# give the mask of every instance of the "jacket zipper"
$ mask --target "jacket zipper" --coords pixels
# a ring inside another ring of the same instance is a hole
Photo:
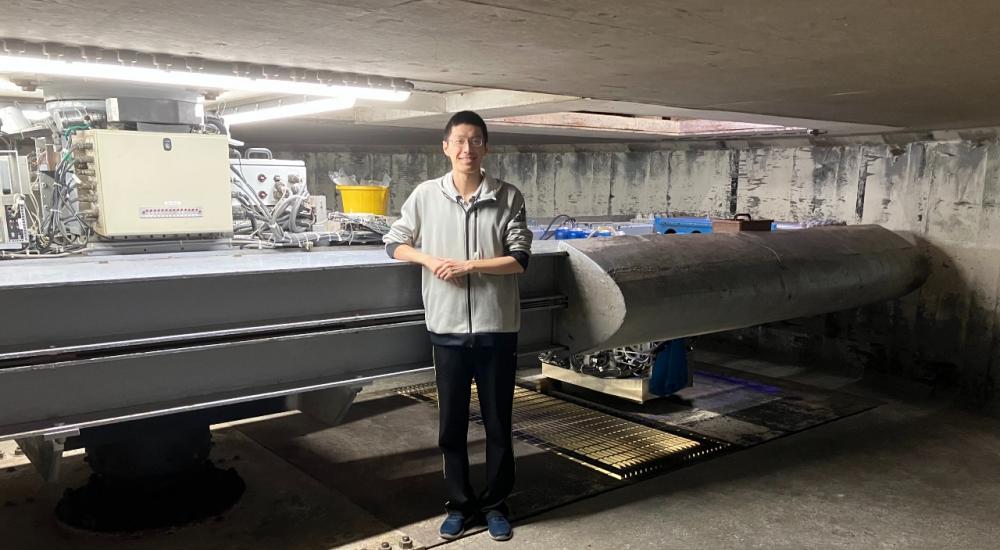
[[[471,274],[467,274],[466,277],[467,299],[468,323],[468,333],[472,335],[472,309]],[[469,249],[469,220],[475,204],[474,202],[469,209],[465,210],[465,241],[466,259],[467,261],[471,260],[471,255]]]
[[[463,210],[465,217],[465,241],[466,261],[471,260],[469,226],[469,222],[470,218],[478,206],[484,202],[493,202],[493,200],[483,201],[478,200],[474,202],[466,209],[462,200],[459,196],[456,201]],[[472,334],[472,303],[471,280],[471,274],[466,275],[467,306],[468,334]],[[478,234],[476,234],[476,244],[478,247]],[[478,220],[478,213],[476,213],[476,220]]]

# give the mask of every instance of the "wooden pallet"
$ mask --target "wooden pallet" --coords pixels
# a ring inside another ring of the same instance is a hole
[[[610,378],[601,378],[577,372],[548,363],[542,363],[542,375],[546,378],[585,388],[631,401],[641,404],[659,397],[649,391],[649,377],[620,379]]]

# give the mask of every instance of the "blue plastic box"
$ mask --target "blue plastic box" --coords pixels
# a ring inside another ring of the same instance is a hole
[[[654,229],[657,234],[679,234],[708,233],[712,233],[712,223],[710,218],[706,217],[702,218],[698,217],[678,217],[656,216],[654,220]]]
[[[654,219],[654,229],[657,234],[682,234],[705,233],[712,233],[712,222],[711,218],[705,217],[680,217],[656,216]],[[792,227],[779,227],[778,221],[771,224],[771,230],[782,229],[788,229]]]

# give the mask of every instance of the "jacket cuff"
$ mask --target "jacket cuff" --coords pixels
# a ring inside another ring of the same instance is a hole
[[[513,251],[508,254],[512,257],[521,265],[522,269],[526,271],[529,263],[529,254],[523,251]]]
[[[391,259],[395,259],[395,251],[402,243],[391,242],[393,243],[387,243],[385,248],[386,252]]]

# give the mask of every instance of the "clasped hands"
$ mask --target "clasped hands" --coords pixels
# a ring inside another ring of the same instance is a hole
[[[461,278],[464,276],[474,272],[473,262],[465,260],[462,261],[445,258],[434,258],[426,267],[439,279],[457,284],[461,284]]]

